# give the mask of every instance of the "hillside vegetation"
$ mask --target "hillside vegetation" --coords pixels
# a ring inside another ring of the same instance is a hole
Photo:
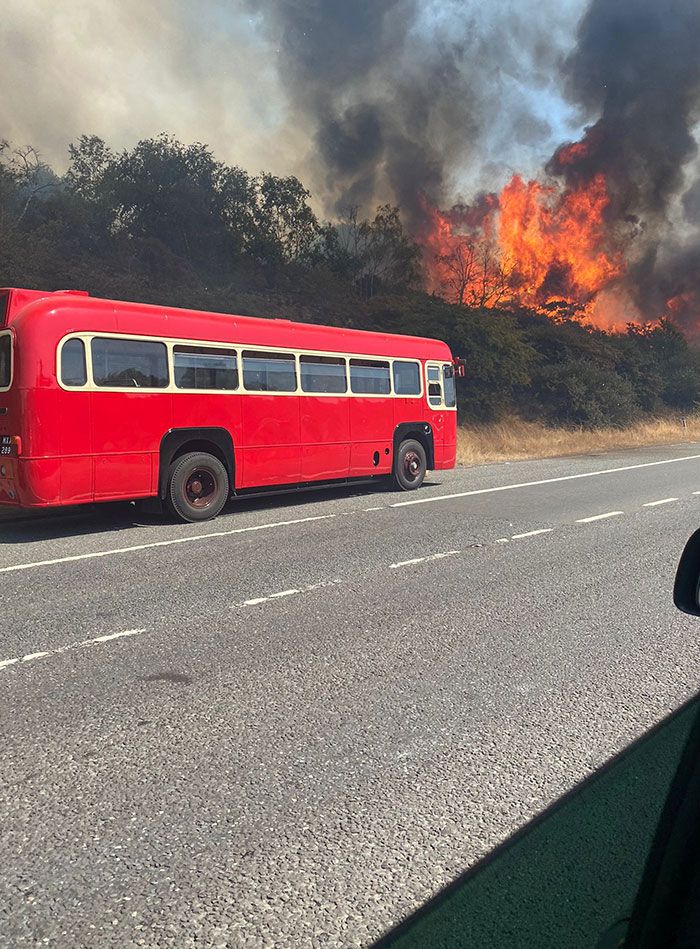
[[[204,144],[184,145],[164,135],[141,142],[130,150],[115,154],[100,138],[84,136],[71,147],[67,174],[58,177],[30,147],[14,151],[6,142],[0,145],[0,285],[48,289],[81,288],[99,296],[439,337],[466,361],[466,377],[459,381],[460,418],[467,423],[490,424],[515,415],[527,422],[584,428],[628,426],[650,416],[680,416],[692,412],[700,398],[700,356],[670,322],[630,328],[623,334],[608,334],[523,310],[478,308],[449,303],[421,290],[421,251],[403,229],[398,208],[380,207],[372,219],[362,221],[352,209],[333,223],[319,221],[310,207],[308,190],[295,178],[280,178],[265,173],[255,176],[216,160]]]

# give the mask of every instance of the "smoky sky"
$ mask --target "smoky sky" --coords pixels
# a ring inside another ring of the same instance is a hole
[[[364,208],[380,201],[396,202],[412,225],[419,225],[423,200],[436,205],[456,198],[460,181],[503,170],[503,159],[546,148],[562,123],[566,107],[556,101],[557,66],[582,5],[544,1],[538,5],[495,2],[489,5],[445,0],[425,3],[418,0],[356,0],[342,3],[319,0],[266,0],[249,4],[260,18],[261,28],[278,49],[291,107],[304,117],[310,132],[309,166],[315,181],[334,211],[354,204]],[[498,140],[508,136],[509,147],[498,153]]]
[[[68,143],[82,134],[99,134],[115,149],[133,146],[139,139],[167,131],[186,142],[208,142],[218,158],[254,173],[264,169],[299,176],[311,192],[315,209],[330,218],[351,204],[368,213],[380,203],[398,204],[414,233],[421,229],[423,200],[443,207],[474,202],[482,192],[497,191],[515,173],[536,177],[545,169],[575,181],[604,168],[614,201],[609,213],[645,234],[641,245],[648,273],[660,267],[674,241],[686,252],[693,245],[700,215],[696,135],[700,68],[700,2],[693,0],[385,0],[166,0],[110,2],[106,0],[6,0],[0,42],[4,92],[0,104],[0,137],[35,146],[60,172],[66,167]],[[588,160],[560,167],[556,147],[584,135],[590,145]]]
[[[57,171],[64,171],[68,161],[68,144],[83,134],[98,134],[116,149],[131,147],[140,140],[166,131],[184,142],[206,142],[220,159],[243,166],[253,174],[266,169],[278,174],[303,174],[308,132],[288,108],[277,68],[277,57],[244,4],[202,0],[194,4],[184,0],[80,0],[3,0],[0,57],[2,65],[2,95],[0,99],[0,139],[8,139],[18,146],[32,144]]]
[[[4,92],[0,102],[0,136],[20,145],[33,144],[60,172],[66,168],[68,143],[82,134],[98,134],[117,150],[164,131],[186,141],[208,142],[218,158],[254,173],[266,168],[277,174],[297,174],[311,191],[316,208],[328,216],[349,203],[368,209],[385,202],[396,203],[415,216],[419,191],[435,202],[449,203],[504,182],[515,169],[534,175],[560,139],[580,127],[580,117],[562,94],[559,65],[574,43],[575,29],[587,0],[489,0],[244,0],[154,0],[146,5],[139,0],[62,0],[5,0],[0,41]]]
[[[569,166],[569,173],[603,170],[621,209],[636,212],[663,212],[682,183],[684,165],[697,153],[697,146],[692,130],[700,115],[700,3],[693,0],[592,0],[578,28],[576,46],[564,64],[568,95],[583,106],[594,121],[587,136],[592,145],[589,156],[578,166]]]
[[[611,229],[626,221],[636,235],[626,282],[640,311],[651,318],[663,309],[664,301],[676,293],[700,291],[700,273],[696,265],[700,258],[700,178],[698,174],[697,124],[700,116],[700,2],[692,0],[591,0],[577,30],[575,46],[561,67],[568,97],[586,111],[591,120],[584,139],[588,149],[579,160],[563,165],[557,152],[547,167],[573,184],[602,171],[612,200],[606,213]]]

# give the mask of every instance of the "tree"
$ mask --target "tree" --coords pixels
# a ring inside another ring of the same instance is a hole
[[[131,152],[125,151],[106,166],[101,177],[104,187],[104,199],[112,211],[115,231],[139,240],[157,241],[204,275],[224,275],[230,273],[234,259],[243,252],[253,229],[253,187],[247,174],[239,168],[227,166],[214,159],[209,148],[199,142],[186,146],[165,134],[139,142]]]
[[[308,203],[310,194],[295,176],[280,178],[268,173],[262,173],[253,182],[254,197],[253,214],[254,230],[251,236],[250,250],[261,259],[274,262],[298,262],[307,260],[312,252],[319,234],[318,222]]]
[[[115,164],[115,155],[102,139],[95,135],[81,135],[77,142],[69,145],[70,164],[65,177],[67,183],[71,191],[89,201],[96,201],[102,196],[106,177]]]
[[[436,256],[436,260],[442,267],[444,272],[443,285],[451,290],[455,300],[460,305],[464,305],[466,292],[475,279],[477,262],[475,241],[458,240],[449,253]]]
[[[31,146],[12,149],[7,141],[3,140],[0,143],[0,198],[2,202],[3,222],[4,226],[21,226],[32,205],[38,198],[43,197],[60,187],[59,179],[52,170],[40,157],[37,151]]]
[[[363,298],[370,299],[381,291],[405,291],[416,287],[420,282],[420,248],[405,234],[398,208],[386,205],[378,207],[374,220],[359,220],[357,207],[348,208],[337,224],[327,226],[322,230],[320,256],[336,274],[351,281]]]

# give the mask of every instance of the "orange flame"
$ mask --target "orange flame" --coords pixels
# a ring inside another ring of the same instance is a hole
[[[558,193],[556,188],[531,181],[526,184],[516,175],[503,190],[500,197],[499,240],[501,256],[512,268],[520,303],[536,307],[557,298],[567,303],[586,302],[602,288],[622,273],[624,267],[621,255],[609,253],[603,250],[605,236],[603,214],[609,201],[604,177],[597,174],[585,189]]]
[[[497,196],[485,201],[482,215],[476,224],[462,208],[447,212],[426,208],[430,224],[423,240],[430,286],[456,301],[482,306],[519,305],[551,315],[575,315],[577,319],[606,328],[617,325],[621,328],[636,317],[636,311],[622,314],[619,295],[615,306],[605,313],[604,299],[596,301],[601,291],[614,285],[626,269],[623,249],[610,244],[605,216],[610,200],[604,175],[600,173],[583,183],[568,187],[557,182],[524,181],[516,174]],[[568,165],[586,156],[586,142],[565,146],[556,154],[559,165]]]

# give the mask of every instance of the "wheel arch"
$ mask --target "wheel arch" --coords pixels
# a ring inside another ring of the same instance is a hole
[[[426,455],[426,465],[428,469],[433,469],[435,460],[434,443],[434,435],[432,427],[429,423],[422,421],[420,422],[404,422],[397,425],[394,431],[393,442],[393,459],[397,457],[399,447],[402,442],[408,439],[414,439],[423,445]]]
[[[169,467],[175,459],[190,452],[199,451],[211,454],[223,463],[228,474],[231,494],[235,491],[235,456],[232,436],[227,429],[218,427],[192,427],[186,428],[170,429],[163,437],[160,444],[159,463],[158,496],[162,501],[166,498]]]

